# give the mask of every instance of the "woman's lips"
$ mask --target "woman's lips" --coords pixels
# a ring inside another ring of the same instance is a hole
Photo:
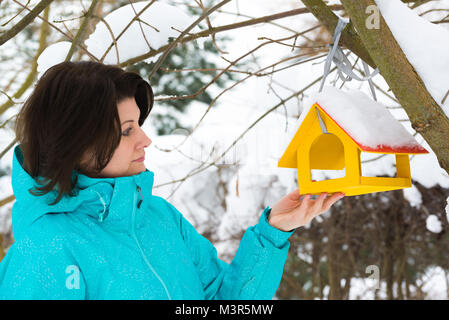
[[[144,156],[140,158],[133,161],[142,162],[145,160],[145,156]]]

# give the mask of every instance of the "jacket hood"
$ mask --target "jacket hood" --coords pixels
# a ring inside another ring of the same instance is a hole
[[[78,177],[74,190],[75,196],[63,195],[59,202],[54,205],[49,205],[57,198],[57,192],[54,190],[44,195],[38,196],[32,195],[29,190],[43,185],[37,181],[42,181],[42,177],[33,178],[23,167],[23,155],[19,144],[14,148],[12,170],[12,188],[16,199],[12,209],[12,222],[14,239],[18,239],[36,220],[47,214],[70,213],[76,212],[86,214],[105,224],[126,227],[134,204],[133,196],[138,185],[140,189],[140,195],[144,201],[152,196],[152,189],[154,181],[154,173],[148,169],[138,174],[129,176],[109,178],[91,178],[75,170],[72,174],[72,179]]]

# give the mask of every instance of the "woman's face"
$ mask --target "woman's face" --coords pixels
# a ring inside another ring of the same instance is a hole
[[[115,150],[111,159],[105,168],[99,173],[98,177],[117,177],[134,175],[146,170],[144,162],[134,161],[146,155],[144,149],[152,143],[152,141],[139,126],[138,121],[140,114],[140,110],[135,101],[134,97],[130,98],[127,98],[117,105],[121,125],[122,135],[119,146]]]

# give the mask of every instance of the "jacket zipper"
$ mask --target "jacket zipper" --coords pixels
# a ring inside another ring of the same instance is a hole
[[[135,241],[146,264],[159,281],[162,285],[164,289],[169,300],[173,300],[172,299],[164,282],[156,272],[144,253],[140,244],[140,243],[137,238],[135,230],[135,222],[136,208],[140,208],[143,198],[140,186],[137,186],[136,190],[137,190],[140,194],[141,198],[137,204],[136,203],[137,197],[137,193],[135,190],[134,194],[133,205],[132,217],[131,234]]]

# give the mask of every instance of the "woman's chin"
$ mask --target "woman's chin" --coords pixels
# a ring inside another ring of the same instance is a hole
[[[134,169],[130,171],[132,172],[131,175],[133,175],[138,174],[144,171],[146,171],[146,167],[144,163],[145,162],[139,162],[138,165],[134,165],[133,168]]]

